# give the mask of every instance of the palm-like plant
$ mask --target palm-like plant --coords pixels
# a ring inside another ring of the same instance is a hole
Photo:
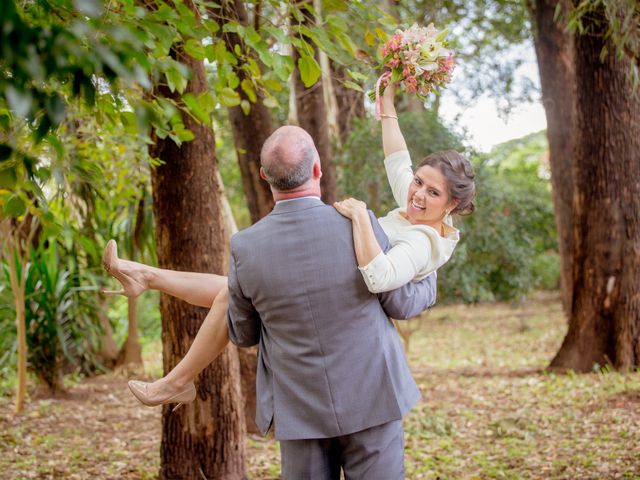
[[[42,247],[31,252],[26,285],[26,313],[27,341],[29,349],[29,366],[43,382],[54,392],[62,389],[62,374],[70,370],[79,370],[88,372],[100,366],[95,353],[100,337],[100,328],[95,319],[94,312],[98,309],[94,294],[86,295],[87,291],[95,291],[94,287],[83,287],[79,285],[80,277],[77,272],[66,267],[61,261],[55,242],[46,248]]]

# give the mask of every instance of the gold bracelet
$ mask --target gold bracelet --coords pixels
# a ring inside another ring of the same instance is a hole
[[[395,119],[397,120],[398,118],[397,116],[384,114],[380,114],[381,119],[382,118],[386,118]]]

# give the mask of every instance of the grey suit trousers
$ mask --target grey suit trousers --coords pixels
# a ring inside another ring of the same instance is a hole
[[[293,440],[284,440],[280,442],[283,480],[339,480],[341,467],[344,472],[346,480],[404,480],[404,434],[401,420],[396,420],[358,432],[338,437],[315,439]]]

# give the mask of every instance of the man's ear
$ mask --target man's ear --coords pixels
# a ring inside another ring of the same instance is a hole
[[[314,162],[312,172],[313,177],[316,178],[321,178],[322,176],[322,172],[320,162],[318,161],[319,162]]]
[[[262,167],[260,167],[259,174],[260,178],[266,181],[267,181],[267,177]]]

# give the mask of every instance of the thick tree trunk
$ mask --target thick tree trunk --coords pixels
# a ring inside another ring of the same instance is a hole
[[[296,67],[293,78],[298,124],[310,134],[313,138],[320,157],[323,175],[321,181],[322,198],[325,203],[332,204],[336,199],[336,179],[335,168],[332,161],[332,151],[326,112],[322,83],[320,79],[313,85],[307,88],[302,81],[297,65],[300,57],[298,50],[293,48],[293,57]],[[300,9],[305,12],[305,25],[311,25],[314,20],[302,5],[298,4]],[[318,51],[313,45],[312,40],[299,34],[314,49],[316,62],[320,63]],[[312,4],[311,0],[303,3]]]
[[[223,273],[225,235],[216,175],[215,144],[212,130],[195,122],[190,116],[183,115],[184,125],[194,133],[196,139],[178,146],[169,139],[154,138],[155,144],[150,147],[150,156],[161,159],[164,163],[151,171],[156,226],[158,263],[163,268],[192,271]],[[245,431],[236,348],[229,347],[197,378],[197,400],[172,414],[169,405],[163,409],[160,479],[244,479]],[[162,317],[163,363],[165,374],[185,355],[205,316],[206,310],[192,306],[180,300],[162,294],[160,304]],[[203,63],[188,58],[184,52],[178,52],[179,57],[192,69],[193,75],[186,90],[197,95],[207,88]],[[157,88],[166,96],[179,97],[165,89]]]
[[[574,182],[574,232],[573,302],[568,333],[551,366],[589,372],[595,365],[611,364],[618,369],[625,370],[640,366],[640,99],[637,92],[633,92],[629,77],[630,63],[616,58],[614,46],[603,39],[608,24],[602,10],[598,10],[584,20],[590,34],[577,36],[575,40],[576,70],[576,120],[574,128],[575,153],[573,174]],[[603,63],[598,59],[605,44],[609,53]]]
[[[561,286],[563,305],[566,314],[570,315],[572,300],[573,276],[573,217],[572,213],[573,193],[572,167],[575,82],[573,58],[573,35],[566,31],[565,25],[554,21],[554,13],[559,0],[538,0],[527,2],[533,23],[534,39],[541,81],[542,99],[546,114],[552,188],[561,263]],[[569,6],[562,0],[564,9]]]

